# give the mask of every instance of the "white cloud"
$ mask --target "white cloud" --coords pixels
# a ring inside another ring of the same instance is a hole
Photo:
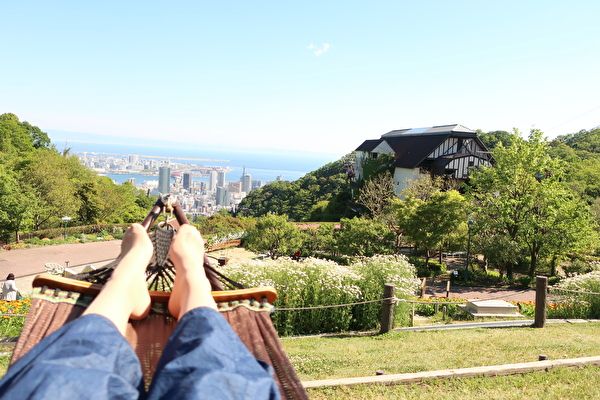
[[[313,42],[307,46],[307,49],[311,51],[314,55],[318,57],[326,53],[330,50],[332,44],[325,42],[319,45],[315,45]]]

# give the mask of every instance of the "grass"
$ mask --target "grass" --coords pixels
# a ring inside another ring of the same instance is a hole
[[[387,374],[532,361],[536,361],[539,354],[546,354],[552,359],[596,355],[600,355],[600,323],[550,325],[543,329],[519,328],[418,332],[400,332],[371,337],[283,338],[284,347],[302,380],[374,375],[376,370],[383,369]],[[481,398],[502,399],[540,398],[549,399],[600,399],[597,383],[600,379],[600,367],[591,366],[582,368],[562,368],[519,375],[489,378],[468,378],[430,381],[418,384],[385,386],[381,385],[367,385],[309,390],[310,399],[420,399],[424,398],[467,399]],[[5,375],[13,345],[0,345],[0,376]]]
[[[545,354],[552,359],[600,355],[600,323],[550,325],[543,329],[520,328],[456,330],[421,332],[395,332],[379,336],[363,337],[287,338],[282,339],[286,351],[302,380],[307,380],[374,375],[376,370],[384,370],[386,374],[424,371],[451,368],[471,367],[488,365],[536,361],[539,354]]]
[[[4,375],[8,367],[14,346],[13,344],[0,344],[0,377]]]
[[[537,372],[519,375],[485,378],[468,378],[445,380],[438,380],[417,384],[387,386],[379,385],[364,385],[349,387],[315,389],[309,390],[309,397],[316,400],[325,399],[357,399],[361,400],[390,399],[445,399],[449,400],[476,399],[504,399],[508,400],[535,399],[559,400],[566,399],[600,399],[600,393],[597,382],[600,378],[600,367],[594,366],[589,366],[582,368],[561,368],[553,369],[548,372]]]

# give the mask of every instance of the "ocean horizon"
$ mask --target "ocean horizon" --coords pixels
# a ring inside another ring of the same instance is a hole
[[[244,167],[254,180],[260,180],[264,182],[275,181],[279,176],[283,180],[295,180],[320,167],[339,158],[333,155],[324,154],[286,151],[276,152],[269,151],[261,152],[251,150],[245,151],[236,149],[228,150],[203,149],[199,146],[191,145],[185,148],[173,146],[152,146],[117,144],[74,142],[67,145],[72,153],[98,153],[116,155],[123,155],[136,154],[142,156],[173,158],[174,162],[193,164],[205,166],[227,166],[232,170],[227,174],[228,181],[237,181],[241,177]],[[136,178],[136,184],[141,184],[145,180],[154,180],[158,179],[157,175],[127,174],[118,174],[106,173],[109,177],[119,184],[130,178]]]

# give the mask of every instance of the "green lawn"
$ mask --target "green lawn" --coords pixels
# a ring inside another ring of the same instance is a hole
[[[302,380],[374,375],[376,370],[383,369],[387,374],[532,361],[536,361],[539,354],[546,354],[552,359],[600,355],[600,323],[556,324],[543,329],[523,328],[488,329],[420,332],[400,332],[371,337],[283,338],[284,346]],[[381,385],[364,385],[349,387],[314,389],[309,391],[310,397],[316,399],[421,399],[425,398],[464,399],[484,398],[491,399],[512,399],[533,398],[556,399],[600,399],[600,391],[597,384],[600,379],[600,367],[564,368],[513,376],[489,378],[472,378],[430,381],[418,384],[385,386]],[[10,354],[2,354],[0,358],[0,376],[4,374],[10,358]],[[10,352],[13,346],[0,344],[0,353]]]
[[[570,399],[574,400],[591,399],[600,399],[600,391],[598,384],[600,377],[600,367],[594,366],[589,366],[584,368],[567,368],[553,369],[548,372],[537,372],[519,375],[497,377],[436,380],[418,384],[386,386],[380,385],[363,385],[348,387],[317,389],[309,390],[309,397],[316,400],[325,399],[353,399],[357,400],[394,399],[439,399],[452,400],[475,399],[501,399],[510,400],[533,399],[556,400]]]
[[[0,377],[4,375],[8,367],[13,349],[14,349],[14,345],[10,344],[0,344]]]
[[[376,370],[383,370],[388,374],[522,362],[537,361],[539,354],[545,354],[552,359],[600,355],[600,323],[587,323],[583,324],[562,324],[550,325],[543,329],[523,328],[483,329],[412,332],[396,332],[378,336],[366,337],[282,338],[285,349],[302,380],[307,380],[374,375]]]

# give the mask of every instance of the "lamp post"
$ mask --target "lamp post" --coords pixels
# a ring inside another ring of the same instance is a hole
[[[465,270],[468,271],[469,267],[470,256],[471,240],[471,229],[474,222],[470,216],[467,222],[468,228],[468,239],[467,248],[466,261]]]
[[[67,216],[63,216],[61,219],[61,220],[63,223],[63,239],[66,239],[66,229],[68,222],[69,222],[73,219],[71,217]]]

